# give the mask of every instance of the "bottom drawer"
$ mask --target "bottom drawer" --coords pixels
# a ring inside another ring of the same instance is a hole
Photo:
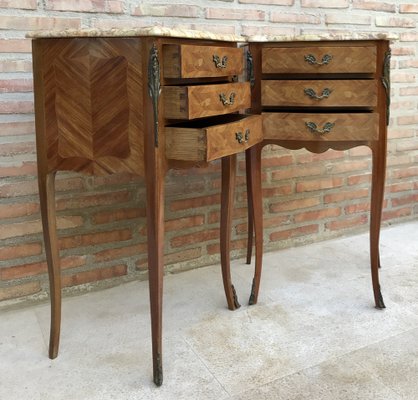
[[[246,116],[242,115],[234,115],[224,119],[216,119],[213,123],[209,125],[208,120],[202,121],[196,121],[182,125],[165,126],[166,142],[166,155],[168,159],[186,161],[211,161],[229,155],[241,152],[262,140],[262,132],[261,115]]]
[[[378,140],[379,113],[329,113],[325,114],[319,113],[297,113],[269,112],[262,114],[263,124],[264,139],[269,140],[324,141],[369,141]]]

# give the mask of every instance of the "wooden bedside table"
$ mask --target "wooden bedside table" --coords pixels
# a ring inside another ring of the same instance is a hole
[[[240,38],[189,31],[175,31],[165,28],[146,28],[134,30],[116,30],[99,32],[94,30],[35,33],[33,44],[36,131],[40,201],[51,294],[51,324],[49,356],[54,359],[58,354],[61,312],[61,286],[59,254],[56,227],[55,196],[54,182],[56,171],[74,171],[98,175],[126,172],[142,176],[146,183],[146,198],[149,278],[151,314],[154,383],[162,385],[162,307],[164,216],[164,177],[168,169],[203,165],[212,160],[222,158],[221,265],[225,291],[229,309],[240,307],[231,280],[229,264],[229,247],[236,168],[236,155],[262,140],[261,116],[247,116],[242,113],[251,106],[249,82],[237,82],[235,77],[242,74],[244,69],[243,49],[236,47]]]
[[[250,43],[250,51],[253,68],[252,112],[262,114],[264,141],[247,151],[247,171],[255,169],[260,175],[261,163],[261,150],[264,145],[275,144],[288,149],[296,149],[305,148],[312,153],[321,153],[329,149],[344,150],[363,145],[371,148],[373,165],[370,222],[370,249],[373,290],[376,308],[385,308],[379,285],[379,239],[383,198],[386,161],[387,125],[389,120],[390,82],[389,76],[390,62],[389,42],[385,40],[338,40],[310,41],[302,37],[289,41],[279,39],[262,43]],[[259,207],[261,192],[260,178],[254,183],[249,175],[248,183],[251,200]],[[252,241],[252,221],[260,217],[252,215],[249,207],[249,241],[247,262],[250,262]],[[253,295],[256,300],[258,292],[258,284]]]

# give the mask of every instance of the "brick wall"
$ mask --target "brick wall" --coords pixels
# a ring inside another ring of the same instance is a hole
[[[37,188],[30,44],[24,36],[26,30],[59,28],[167,25],[249,35],[256,34],[303,33],[327,30],[341,31],[366,30],[392,31],[400,34],[400,41],[393,46],[392,110],[389,134],[387,183],[384,216],[385,224],[396,223],[418,217],[418,181],[418,5],[416,1],[330,0],[182,0],[140,1],[124,0],[0,0],[0,307],[23,301],[45,298],[48,286],[42,241]],[[313,155],[303,150],[291,152],[275,147],[264,150],[265,248],[269,250],[367,230],[371,158],[368,148],[358,148],[345,152],[329,151],[321,155]],[[60,172],[57,181],[60,243],[65,292],[83,291],[132,279],[146,278],[146,250],[144,184],[140,179],[130,176],[88,177]],[[220,165],[216,162],[206,169],[170,172],[167,178],[166,217],[166,269],[172,271],[182,270],[218,262]],[[243,257],[246,233],[245,189],[241,156],[234,224],[233,247],[235,257]]]

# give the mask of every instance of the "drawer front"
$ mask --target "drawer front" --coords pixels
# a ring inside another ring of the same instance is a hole
[[[375,107],[377,104],[377,82],[374,80],[264,80],[262,83],[262,106],[293,106],[338,107],[348,106],[365,107]]]
[[[269,140],[324,141],[369,141],[378,140],[379,113],[332,113],[328,114],[318,113],[277,113],[262,113],[263,125],[264,139]]]
[[[261,142],[263,138],[262,131],[261,115],[255,115],[242,118],[236,121],[212,126],[199,128],[177,127],[165,127],[166,141],[166,154],[168,159],[174,160],[199,162],[200,161],[211,161],[229,155],[241,152],[255,144]]]
[[[310,46],[298,48],[274,47],[262,49],[262,73],[368,73],[374,73],[376,70],[376,55],[377,51],[375,46],[343,47],[321,46]]]
[[[193,78],[229,76],[242,74],[244,58],[242,48],[210,46],[179,45],[165,45],[163,48],[163,69],[165,78]]]
[[[232,113],[243,109],[250,108],[251,103],[250,86],[249,82],[232,83],[208,85],[180,86],[167,86],[163,88],[165,117],[171,119],[191,119]]]

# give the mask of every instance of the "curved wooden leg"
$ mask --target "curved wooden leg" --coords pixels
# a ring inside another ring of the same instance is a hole
[[[56,224],[55,191],[55,172],[49,173],[45,173],[42,171],[38,171],[38,180],[40,200],[40,204],[46,257],[48,268],[50,290],[51,312],[50,337],[49,348],[49,357],[52,359],[56,358],[58,354],[60,336],[61,314],[61,286],[60,263]]]
[[[222,158],[222,178],[221,201],[220,243],[222,275],[225,293],[229,309],[234,310],[240,307],[234,286],[232,285],[230,269],[230,245],[232,222],[232,215],[234,199],[236,172],[236,154]]]
[[[255,270],[251,292],[249,300],[249,304],[252,305],[257,303],[261,277],[262,267],[263,241],[263,219],[262,196],[261,167],[261,145],[256,145],[246,151],[247,167],[247,174],[249,171],[251,188],[248,194],[252,198],[248,205],[253,209],[248,213],[252,215],[252,222],[255,233],[255,251],[256,255],[255,264]]]
[[[380,265],[379,244],[381,219],[384,195],[384,188],[386,161],[386,147],[379,142],[372,148],[372,162],[373,160],[372,177],[371,210],[370,217],[370,246],[371,268],[372,279],[375,304],[377,309],[383,309],[385,306],[381,292],[379,281],[379,269]]]
[[[252,171],[251,157],[248,149],[245,153],[246,167],[246,175],[247,197],[247,203],[248,221],[247,244],[247,249],[246,264],[251,264],[254,230],[254,226],[253,203],[253,192],[252,194],[253,187],[251,169]]]
[[[164,177],[157,173],[148,175],[146,180],[147,198],[147,205],[146,209],[147,217],[147,236],[148,258],[149,283],[150,299],[152,341],[153,363],[153,378],[154,382],[157,386],[161,386],[163,382],[162,357],[162,312],[163,278],[163,252],[164,230]]]

